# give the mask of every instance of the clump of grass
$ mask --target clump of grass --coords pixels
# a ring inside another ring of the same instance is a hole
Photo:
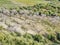
[[[56,45],[59,43],[53,41],[55,41],[55,36],[52,35],[48,35],[48,37],[47,38],[42,35],[37,34],[37,35],[32,35],[27,33],[23,35],[20,35],[19,33],[16,33],[16,32],[9,32],[10,31],[4,30],[4,32],[3,31],[2,32],[0,32],[0,42],[2,45],[44,45],[49,43],[50,44],[53,45],[53,43],[56,43]],[[53,42],[52,44],[51,42]],[[6,31],[6,34],[5,31]],[[50,40],[50,41],[49,40]],[[48,41],[49,41],[49,42]]]

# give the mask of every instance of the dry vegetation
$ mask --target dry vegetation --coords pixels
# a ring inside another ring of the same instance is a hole
[[[3,0],[5,1],[0,0],[0,7],[1,5],[0,10],[0,45],[60,45],[60,6],[60,2],[57,0],[51,1],[53,0],[47,1],[49,0],[45,1],[47,0]],[[20,6],[23,5],[25,6]],[[58,3],[59,3],[58,5],[57,3]]]

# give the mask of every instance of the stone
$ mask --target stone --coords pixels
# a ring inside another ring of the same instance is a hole
[[[10,15],[10,11],[9,10],[4,8],[3,10],[2,8],[2,13],[5,15]]]
[[[10,12],[11,15],[16,15],[17,13],[18,12],[14,9],[10,10]]]
[[[24,15],[28,15],[29,13],[29,11],[27,10],[21,10],[20,9],[19,14]]]

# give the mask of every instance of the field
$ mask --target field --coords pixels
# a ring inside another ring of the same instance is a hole
[[[58,0],[0,0],[0,45],[60,45],[60,1]]]

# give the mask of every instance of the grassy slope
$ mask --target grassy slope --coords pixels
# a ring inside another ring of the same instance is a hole
[[[11,1],[9,0],[0,0],[0,4],[1,8],[3,6],[8,6],[12,5]]]
[[[3,6],[4,7],[5,6],[5,7],[13,7],[16,6],[16,4],[19,5],[19,4],[23,4],[23,5],[35,5],[35,4],[39,4],[39,3],[49,3],[45,1],[42,2],[42,0],[0,0],[0,5],[1,7]],[[15,4],[15,3],[17,3]]]
[[[26,5],[33,5],[41,3],[49,3],[48,2],[41,0],[15,0],[15,1],[20,3],[20,2]],[[42,1],[43,1],[44,2],[42,2]]]
[[[5,5],[10,6],[8,5],[13,5],[14,3],[13,2],[17,3],[17,4],[21,3],[25,5],[33,5],[41,3],[45,3],[44,4],[51,2],[50,1],[38,0],[0,0],[0,6]],[[14,6],[15,6],[15,5],[14,4]]]
[[[0,0],[0,7],[7,7],[8,8],[17,7],[16,3],[15,5],[11,0]]]

